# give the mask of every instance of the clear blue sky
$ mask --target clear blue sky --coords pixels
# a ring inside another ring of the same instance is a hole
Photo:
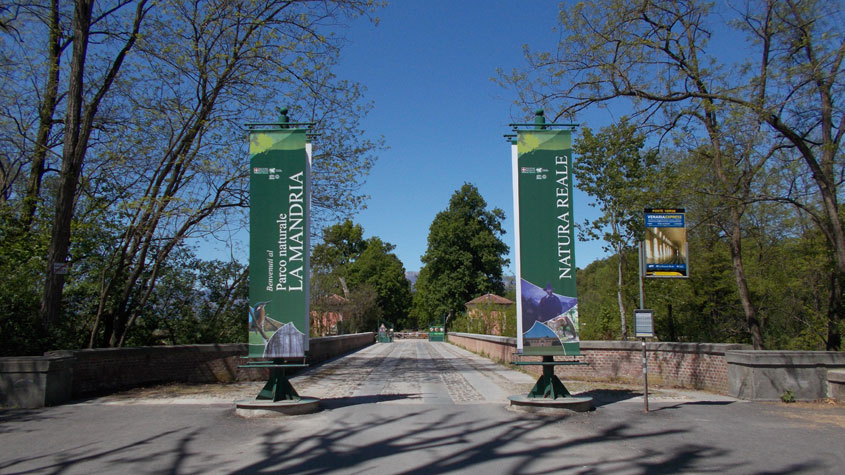
[[[513,274],[513,211],[510,146],[501,135],[511,132],[506,124],[526,120],[522,108],[514,104],[515,94],[492,81],[498,67],[507,70],[526,66],[522,48],[526,43],[534,49],[553,50],[559,34],[555,29],[559,2],[396,0],[376,14],[381,20],[377,27],[364,20],[356,21],[346,33],[349,40],[337,75],[363,84],[375,107],[363,124],[368,136],[384,136],[389,149],[381,153],[362,192],[371,196],[366,209],[353,219],[364,227],[365,237],[377,236],[397,246],[395,252],[409,272],[421,269],[420,257],[426,252],[428,229],[436,214],[446,208],[450,196],[466,182],[476,185],[490,207],[500,207],[507,214],[505,241],[511,248],[511,266],[505,273]],[[578,243],[576,247],[576,265],[582,268],[604,255],[600,242]],[[596,111],[575,120],[596,130],[613,119],[608,111]],[[576,195],[576,221],[595,216],[596,210],[587,206],[589,199],[579,191]]]

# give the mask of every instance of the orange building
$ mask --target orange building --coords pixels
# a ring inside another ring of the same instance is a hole
[[[310,330],[311,336],[318,336],[337,335],[339,323],[343,321],[343,314],[342,309],[349,301],[345,298],[337,294],[333,294],[326,297],[322,297],[315,302],[320,311],[315,310],[311,310],[310,315]]]
[[[480,324],[480,329],[483,333],[493,335],[502,335],[507,310],[514,305],[514,302],[500,296],[488,293],[472,300],[466,304],[468,318],[473,322],[478,321]]]

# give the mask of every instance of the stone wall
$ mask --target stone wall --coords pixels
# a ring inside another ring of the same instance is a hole
[[[729,392],[726,351],[749,349],[749,345],[686,343],[656,343],[646,343],[649,383],[657,385],[701,389],[724,394]],[[642,384],[642,343],[634,341],[629,342],[615,341],[581,341],[581,356],[576,359],[588,364],[580,366],[556,366],[555,372],[561,379],[618,382]],[[516,338],[458,333],[448,333],[449,342],[497,361],[505,363],[515,360]],[[539,376],[543,370],[538,366],[521,366],[525,370]],[[532,357],[525,357],[520,360],[531,361]],[[532,360],[541,360],[539,356]]]
[[[16,407],[39,407],[59,404],[73,398],[105,393],[147,385],[174,382],[205,383],[256,380],[266,380],[269,370],[265,368],[237,368],[246,361],[241,358],[248,353],[248,344],[210,344],[206,345],[191,345],[101,349],[47,352],[43,357],[0,358],[0,405]],[[375,338],[374,332],[311,339],[307,362],[314,364],[372,344]]]
[[[0,407],[10,407],[31,408],[55,405],[59,404],[71,398],[72,370],[72,358],[57,356],[51,357],[14,357],[0,358]]]
[[[828,392],[828,397],[841,402],[845,402],[845,370],[829,370],[827,374]]]
[[[786,391],[791,391],[796,400],[813,400],[831,397],[838,398],[836,387],[832,392],[828,373],[832,370],[845,370],[845,352],[779,351],[731,351],[727,353],[728,375],[730,383],[729,395],[745,399],[774,401],[779,400]]]

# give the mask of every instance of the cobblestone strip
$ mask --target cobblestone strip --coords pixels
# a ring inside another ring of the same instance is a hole
[[[429,359],[433,364],[433,370],[437,372],[451,399],[456,404],[482,401],[485,399],[449,361],[441,355],[431,346],[434,345],[430,343],[424,347]]]
[[[376,368],[380,367],[391,351],[390,345],[374,345],[365,349],[331,362],[322,365],[294,379],[293,384],[299,394],[320,398],[339,398],[352,396]]]
[[[527,394],[536,382],[535,378],[513,369],[506,368],[494,362],[481,357],[473,353],[453,345],[447,345],[444,348],[468,365],[475,371],[482,374],[502,388],[510,395]]]
[[[393,353],[390,359],[395,361],[390,367],[385,367],[386,371],[384,375],[386,384],[380,393],[383,395],[397,395],[401,394],[412,395],[419,395],[421,392],[421,386],[419,366],[420,361],[416,356],[416,344],[402,343],[393,343],[399,351]]]

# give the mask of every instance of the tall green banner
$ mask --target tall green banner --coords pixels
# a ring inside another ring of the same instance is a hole
[[[516,240],[517,313],[517,351],[525,355],[580,355],[580,348],[578,329],[579,324],[575,276],[575,267],[571,130],[526,129],[517,131],[517,142],[512,148]]]
[[[268,358],[303,358],[309,347],[309,293],[310,145],[306,143],[306,129],[281,129],[277,130],[251,130],[250,135],[250,239],[249,356]]]

